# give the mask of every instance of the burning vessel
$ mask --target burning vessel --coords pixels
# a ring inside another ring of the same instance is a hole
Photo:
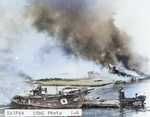
[[[91,89],[86,88],[68,87],[65,88],[61,91],[59,91],[59,94],[53,94],[55,95],[50,94],[46,94],[47,90],[47,88],[43,89],[40,87],[39,87],[34,90],[32,90],[31,89],[30,94],[26,95],[19,95],[19,94],[15,96],[11,99],[11,108],[28,109],[38,109],[47,108],[51,109],[62,108],[66,109],[69,108],[80,108],[82,106],[85,96],[89,93]],[[42,94],[42,91],[45,91],[45,94]]]
[[[119,76],[128,77],[132,80],[130,81],[136,81],[138,79],[143,79],[143,77],[142,77],[138,74],[134,72],[130,73],[127,73],[122,70],[122,71],[115,66],[111,66],[108,64],[109,71],[108,72],[113,74],[117,74]],[[142,72],[141,75],[143,75]]]

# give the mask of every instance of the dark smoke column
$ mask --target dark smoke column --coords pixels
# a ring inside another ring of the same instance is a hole
[[[95,7],[88,3],[84,1],[75,0],[67,1],[69,0],[64,0],[64,2],[60,1],[56,2],[53,1],[49,2],[34,3],[27,7],[26,10],[27,16],[32,19],[34,27],[40,32],[46,32],[59,46],[67,56],[74,56],[78,58],[81,58],[85,60],[93,61],[98,64],[101,64],[102,66],[106,66],[110,63],[111,64],[116,65],[120,62],[128,69],[136,70],[140,68],[141,64],[136,60],[136,56],[132,53],[131,40],[128,35],[117,28],[114,24],[114,20],[111,11],[99,5],[99,7]]]

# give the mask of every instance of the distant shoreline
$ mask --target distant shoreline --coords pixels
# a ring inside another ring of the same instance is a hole
[[[41,80],[43,81],[39,80],[41,81],[36,81],[36,83],[39,83],[43,86],[86,86],[95,87],[102,86],[110,84],[113,84],[111,83],[106,81],[93,79],[91,78],[82,78],[78,79],[61,79],[57,80],[53,79],[45,81]]]

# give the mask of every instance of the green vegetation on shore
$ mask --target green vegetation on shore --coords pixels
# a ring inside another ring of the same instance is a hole
[[[88,86],[93,87],[107,85],[111,83],[104,81],[101,80],[97,81],[95,79],[91,78],[71,78],[73,79],[69,78],[71,79],[63,78],[42,78],[43,79],[39,79],[38,78],[37,83],[39,83],[43,86]]]
[[[75,81],[82,80],[85,79],[83,80],[88,79],[92,79],[90,78],[76,78],[70,79],[66,78],[68,79],[64,78],[44,78],[36,80],[39,81],[55,81],[53,80],[58,81]]]

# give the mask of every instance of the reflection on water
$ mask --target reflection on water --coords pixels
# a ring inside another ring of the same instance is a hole
[[[122,87],[124,88],[125,96],[128,97],[134,97],[136,92],[139,95],[143,95],[145,92],[145,94],[147,97],[145,103],[146,101],[146,104],[144,108],[138,109],[134,109],[130,107],[126,108],[115,108],[117,109],[109,108],[84,108],[82,112],[83,116],[84,117],[150,117],[150,84],[150,80],[144,80],[134,83],[122,85],[114,85],[116,86],[109,85],[100,87],[96,87],[94,91],[93,91],[87,96],[91,96],[100,97],[100,99],[117,99],[118,97],[118,90],[121,86]],[[57,87],[48,87],[48,92],[52,94],[53,94],[62,89],[64,87],[58,87],[58,90]],[[5,106],[7,109],[8,105],[6,103],[5,105],[0,103],[0,117],[4,117],[4,110]]]
[[[110,109],[102,108],[96,108],[92,109],[83,109],[83,116],[81,117],[149,117],[150,115],[150,111],[145,109],[141,109],[137,110],[132,108],[121,108],[117,109],[109,108]]]
[[[146,106],[145,104],[144,108],[138,109],[134,109],[130,107],[126,108],[113,109],[111,108],[101,108],[87,109],[83,109],[83,117],[150,117],[150,84],[150,80],[144,80],[129,84],[122,85],[118,85],[112,86],[114,87],[108,86],[101,87],[95,88],[97,89],[90,94],[91,95],[95,95],[101,98],[102,99],[115,99],[119,96],[118,95],[117,93],[119,88],[122,87],[124,88],[125,96],[128,97],[134,97],[136,92],[137,93],[139,94],[137,95],[141,95],[145,94],[146,96]]]

